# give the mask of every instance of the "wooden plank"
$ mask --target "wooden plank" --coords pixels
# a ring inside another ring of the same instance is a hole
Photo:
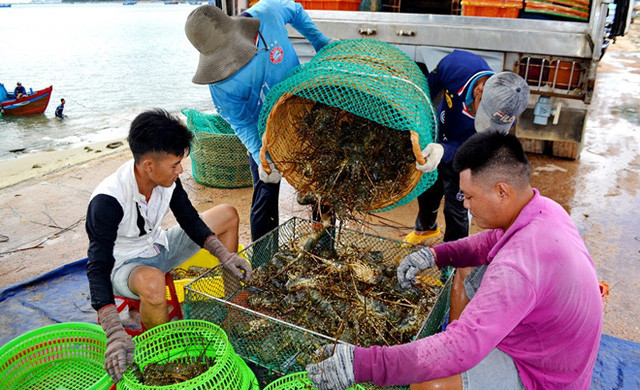
[[[540,154],[543,153],[544,149],[544,141],[542,140],[527,138],[518,137],[522,145],[525,152],[536,153]]]
[[[558,157],[566,158],[574,160],[577,158],[580,150],[580,144],[576,142],[564,141],[554,141],[552,147],[552,155]]]

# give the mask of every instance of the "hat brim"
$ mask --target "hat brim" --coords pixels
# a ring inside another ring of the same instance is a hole
[[[254,39],[259,30],[260,23],[259,19],[246,17],[234,17],[234,33],[230,34],[232,36],[236,35],[237,39],[230,39],[223,45],[214,52],[206,54],[200,53],[198,66],[195,74],[192,79],[192,82],[198,84],[209,84],[221,81],[231,76],[251,61],[257,51]]]
[[[499,123],[492,120],[490,115],[483,105],[481,99],[478,111],[475,116],[474,124],[475,130],[479,133],[489,131],[496,131],[504,134],[508,133],[514,123]]]

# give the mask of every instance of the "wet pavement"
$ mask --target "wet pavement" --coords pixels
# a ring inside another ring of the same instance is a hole
[[[533,154],[529,155],[533,168],[532,183],[542,194],[559,202],[570,214],[584,239],[598,270],[599,279],[609,284],[611,290],[604,312],[604,333],[640,342],[640,309],[635,303],[640,295],[640,26],[636,21],[628,35],[609,48],[599,67],[597,82],[585,133],[584,146],[579,159],[574,161]],[[130,157],[125,152],[102,158],[0,190],[0,234],[8,237],[7,241],[0,240],[0,286],[6,286],[48,271],[86,256],[87,240],[84,230],[84,216],[89,197],[96,185]],[[215,189],[199,185],[190,175],[189,159],[182,180],[196,208],[201,211],[220,203],[230,203],[238,208],[241,219],[240,242],[246,245],[250,242],[249,223],[249,207],[251,200],[251,188],[235,189]],[[416,201],[368,219],[363,224],[351,226],[399,240],[409,232],[417,211]],[[296,205],[294,189],[283,182],[280,200],[281,223],[292,216],[310,217],[309,208]],[[174,224],[170,216],[164,224],[170,226]],[[480,230],[472,224],[472,233]],[[429,243],[437,243],[441,236]]]
[[[605,309],[605,323],[604,332],[635,341],[640,341],[640,309],[634,303],[640,296],[640,80],[640,27],[636,21],[627,37],[610,46],[599,68],[595,93],[588,119],[582,153],[578,161],[565,161],[543,157],[532,157],[532,164],[537,167],[531,182],[544,194],[558,201],[567,209],[583,237],[598,270],[599,278],[609,284],[611,290]],[[566,169],[551,172],[538,170],[550,164]]]

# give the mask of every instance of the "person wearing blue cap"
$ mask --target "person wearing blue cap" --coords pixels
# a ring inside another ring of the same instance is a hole
[[[453,241],[468,236],[469,228],[469,218],[459,193],[459,175],[452,169],[452,163],[455,153],[462,143],[476,133],[492,129],[507,133],[516,119],[525,110],[529,96],[529,89],[525,81],[519,76],[511,72],[503,72],[496,74],[480,56],[466,51],[455,50],[440,61],[434,70],[427,77],[430,94],[433,101],[442,92],[442,100],[437,110],[438,122],[437,142],[428,144],[423,153],[427,161],[424,165],[416,164],[417,168],[425,173],[438,169],[438,177],[435,183],[417,198],[419,209],[413,230],[403,240],[409,244],[418,244],[429,238],[438,236],[440,232],[436,219],[443,196],[445,225],[444,242]],[[490,84],[498,89],[488,95],[487,91]]]
[[[290,24],[308,40],[317,52],[331,40],[320,32],[300,4],[289,0],[261,0],[238,17],[229,17],[221,9],[209,4],[198,7],[188,16],[185,27],[186,36],[200,54],[198,67],[192,81],[197,84],[207,84],[216,110],[231,126],[249,152],[254,185],[250,219],[252,240],[256,240],[277,227],[279,223],[278,212],[278,199],[281,174],[273,162],[269,159],[270,173],[266,172],[260,163],[260,149],[262,144],[257,125],[263,102],[270,89],[283,80],[288,71],[300,64],[288,35],[286,25]]]

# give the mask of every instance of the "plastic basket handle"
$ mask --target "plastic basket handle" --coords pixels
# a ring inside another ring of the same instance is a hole
[[[426,163],[426,160],[422,154],[422,150],[419,143],[419,135],[416,131],[410,130],[411,141],[412,145],[412,149],[418,164],[423,165]]]

